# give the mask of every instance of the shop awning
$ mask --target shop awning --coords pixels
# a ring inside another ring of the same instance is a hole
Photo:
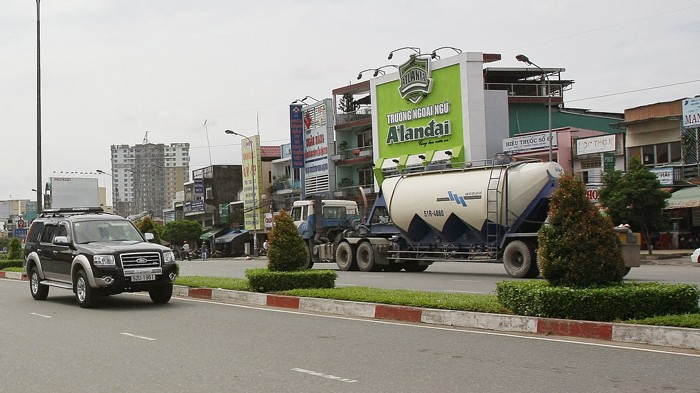
[[[213,237],[217,237],[220,235],[224,234],[227,230],[227,228],[223,227],[214,227],[201,235],[199,239],[205,240],[209,240]]]
[[[249,231],[247,230],[233,230],[228,233],[218,237],[214,240],[216,244],[228,243],[234,240],[236,237],[249,233]]]
[[[667,201],[667,205],[665,209],[676,209],[685,208],[700,207],[700,187],[690,187],[681,189],[672,193],[671,197]]]

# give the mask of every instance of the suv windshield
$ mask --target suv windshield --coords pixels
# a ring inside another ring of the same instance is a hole
[[[128,221],[116,221],[112,220],[106,221],[87,221],[77,222],[73,224],[74,231],[75,243],[82,243],[99,242],[110,241],[135,241],[142,242],[143,238],[138,230]]]

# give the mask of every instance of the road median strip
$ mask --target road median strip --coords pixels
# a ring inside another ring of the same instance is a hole
[[[599,339],[616,342],[644,344],[687,349],[700,350],[700,329],[570,320],[449,310],[443,310],[339,300],[302,297],[208,288],[193,288],[175,284],[173,294],[175,296],[209,300],[226,301],[259,306],[266,306],[344,316],[448,326],[463,328],[472,328],[506,332],[525,333]],[[19,272],[0,272],[0,278],[27,281],[26,274]]]
[[[681,328],[601,322],[569,320],[511,315],[448,310],[426,309],[422,308],[315,298],[310,298],[219,289],[204,291],[200,288],[192,288],[176,285],[174,295],[202,299],[221,300],[289,309],[355,317],[418,323],[519,333],[529,333],[584,338],[600,339],[608,341],[644,344],[689,349],[700,350],[700,329]]]

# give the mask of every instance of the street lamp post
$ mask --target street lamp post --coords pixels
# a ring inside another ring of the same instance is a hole
[[[535,67],[543,73],[546,79],[547,84],[548,106],[548,117],[549,147],[548,158],[550,162],[553,161],[552,144],[552,110],[551,87],[550,80],[548,74],[540,67],[536,64],[530,61],[528,57],[522,54],[518,54],[516,57],[516,60],[526,63]]]
[[[36,194],[37,202],[37,214],[41,213],[43,208],[42,191],[42,160],[41,137],[41,82],[40,59],[40,0],[36,0],[37,28],[37,164]]]
[[[253,150],[253,144],[252,140],[248,137],[231,130],[225,130],[225,133],[231,135],[235,135],[246,139],[251,147],[251,164],[252,188],[252,195],[253,203],[252,201],[253,225],[253,256],[256,257],[258,256],[257,238],[257,222],[256,224],[257,216],[256,190],[255,173],[255,166]]]

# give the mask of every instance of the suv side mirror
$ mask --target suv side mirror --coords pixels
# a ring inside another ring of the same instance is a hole
[[[148,232],[144,234],[145,239],[149,242],[153,241],[155,238],[153,234],[153,233]]]
[[[54,245],[65,246],[69,246],[70,244],[70,242],[67,236],[55,236],[52,242]]]

